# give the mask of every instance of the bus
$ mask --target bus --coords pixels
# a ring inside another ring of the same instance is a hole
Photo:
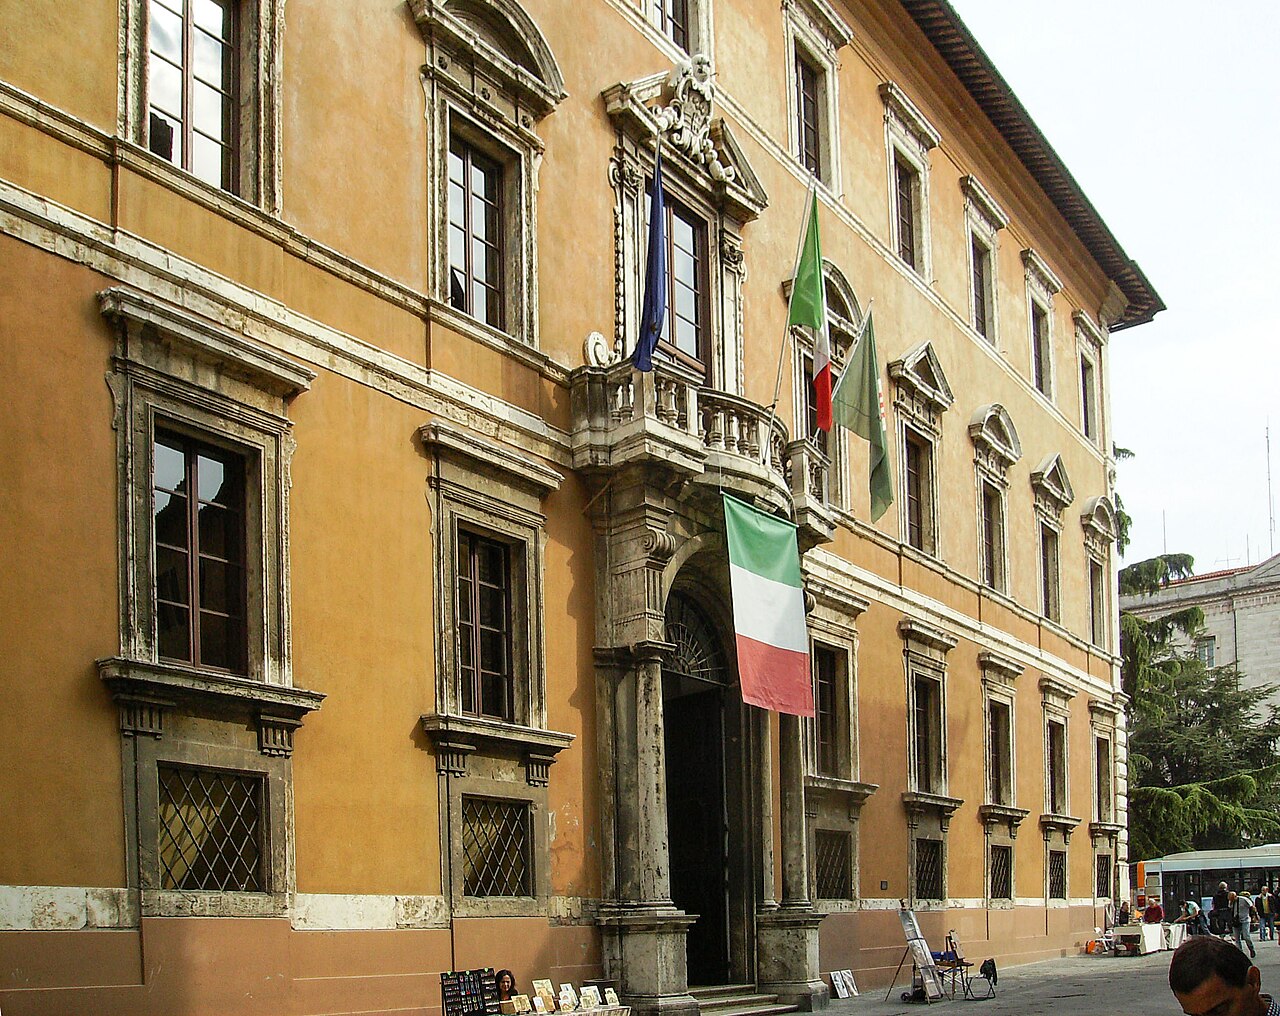
[[[1212,898],[1220,883],[1225,881],[1231,890],[1246,890],[1253,896],[1265,884],[1273,893],[1280,889],[1280,843],[1246,848],[1182,852],[1130,865],[1132,890],[1136,898],[1133,902],[1138,915],[1152,898],[1160,901],[1169,920],[1177,916],[1181,902],[1196,900],[1207,913],[1212,908]]]

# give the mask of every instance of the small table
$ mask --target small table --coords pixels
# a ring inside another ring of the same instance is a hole
[[[1116,943],[1116,952],[1126,951],[1130,954],[1144,955],[1161,950],[1164,946],[1164,926],[1160,924],[1130,924],[1111,929]]]

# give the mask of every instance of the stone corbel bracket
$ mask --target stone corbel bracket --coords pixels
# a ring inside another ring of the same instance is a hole
[[[1064,843],[1069,844],[1072,833],[1081,822],[1081,818],[1060,814],[1046,813],[1041,815],[1039,820],[1044,838],[1048,841],[1052,832],[1056,830],[1062,832]]]
[[[575,740],[574,734],[528,727],[480,717],[464,717],[436,714],[424,714],[420,720],[422,728],[435,747],[438,775],[466,776],[468,757],[473,753],[517,755],[525,769],[527,783],[532,786],[548,786],[550,766],[556,761],[557,755]]]
[[[994,804],[984,804],[979,806],[978,811],[979,819],[989,831],[994,826],[1003,824],[1007,825],[1010,838],[1015,839],[1021,822],[1030,814],[1029,810],[1009,806]]]

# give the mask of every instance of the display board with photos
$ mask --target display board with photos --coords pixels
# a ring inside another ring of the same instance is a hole
[[[611,987],[601,988],[594,984],[586,984],[579,989],[570,983],[562,983],[557,990],[550,979],[535,979],[531,982],[533,994],[528,997],[531,1012],[538,1015],[577,1012],[596,1012],[613,1016],[629,1016],[630,1007],[621,1005],[616,990]]]
[[[841,999],[855,997],[859,995],[852,971],[848,969],[842,970],[833,970],[829,972],[833,991],[836,998]]]
[[[486,1016],[499,1016],[501,1010],[494,967],[473,970],[441,972],[441,991],[444,1016],[472,1016],[477,1013]]]
[[[908,949],[919,973],[928,999],[942,999],[944,992],[943,982],[926,939],[920,929],[915,912],[905,908],[899,910],[899,915]]]

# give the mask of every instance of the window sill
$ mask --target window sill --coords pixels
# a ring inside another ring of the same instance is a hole
[[[917,791],[907,791],[902,794],[902,800],[909,815],[916,816],[927,814],[936,814],[941,822],[943,833],[947,830],[950,819],[958,808],[964,804],[964,800],[934,793]]]
[[[141,913],[143,917],[183,917],[198,918],[221,917],[286,917],[289,913],[289,895],[285,893],[269,893],[226,891],[168,890],[144,889],[141,893]]]
[[[1069,841],[1071,833],[1083,821],[1079,818],[1057,813],[1042,813],[1039,819],[1040,825],[1045,832],[1056,830],[1061,832],[1065,839]]]
[[[809,789],[816,792],[847,797],[853,806],[860,807],[873,794],[879,789],[879,785],[821,775],[809,775],[806,782]]]
[[[556,756],[574,741],[575,735],[556,731],[539,729],[492,719],[435,714],[424,714],[420,720],[423,731],[432,741],[436,749],[438,773],[465,777],[467,756],[478,751],[487,754],[514,754],[522,756],[527,781],[533,786],[546,786],[549,768],[556,760]]]
[[[1104,821],[1094,821],[1089,824],[1089,830],[1091,837],[1096,839],[1116,837],[1125,827],[1117,823]]]
[[[1001,824],[1007,824],[1010,837],[1016,837],[1018,827],[1025,818],[1030,814],[1029,810],[1001,804],[987,803],[979,806],[978,815],[981,822],[989,827]]]
[[[216,716],[251,717],[259,728],[259,750],[268,755],[291,755],[294,731],[307,713],[318,709],[326,696],[322,693],[260,682],[244,677],[175,664],[135,661],[117,657],[97,660],[98,673],[120,708],[123,735],[163,737],[167,713],[173,710],[208,712]]]

